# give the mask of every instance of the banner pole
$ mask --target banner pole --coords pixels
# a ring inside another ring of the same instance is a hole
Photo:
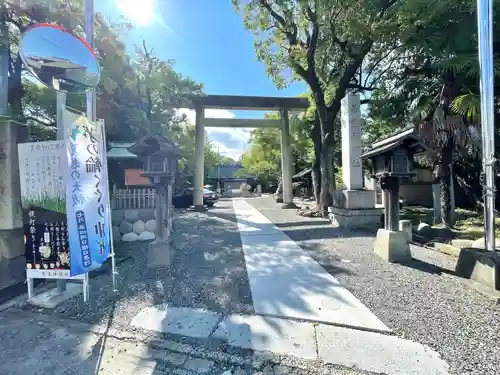
[[[112,283],[114,292],[117,292],[116,279],[116,265],[114,248],[111,215],[109,191],[109,186],[106,145],[106,134],[104,121],[100,121],[103,144],[103,154],[104,162],[102,163],[105,170],[106,182],[106,186],[108,197],[106,204],[109,228],[110,248],[110,254],[112,265]],[[85,34],[87,43],[94,49],[94,0],[85,0]],[[86,102],[86,111],[88,119],[94,123],[97,121],[96,110],[96,97],[95,88],[87,93]]]
[[[84,24],[85,34],[85,38],[89,46],[93,49],[94,47],[94,0],[84,0],[84,11],[85,15]],[[86,110],[87,118],[91,121],[95,121],[96,117],[95,108],[95,89],[93,89],[86,94]],[[88,282],[88,271],[86,277],[86,284],[84,281],[84,288],[87,288],[87,299],[89,287]]]
[[[100,122],[103,141],[103,155],[105,162],[102,164],[105,169],[105,175],[107,179],[106,184],[106,188],[108,193],[107,206],[108,217],[109,227],[110,249],[110,254],[112,266],[112,280],[113,290],[116,294],[118,291],[116,283],[116,276],[118,273],[116,270],[116,261],[115,257],[114,244],[112,220],[110,200],[108,170],[108,163],[106,145],[106,141],[105,122],[101,119]]]
[[[57,136],[56,140],[64,140],[64,121],[63,117],[66,106],[66,92],[60,91],[56,93],[56,116]],[[64,293],[67,289],[67,284],[66,280],[62,279],[58,279],[56,282],[57,288],[58,293]]]

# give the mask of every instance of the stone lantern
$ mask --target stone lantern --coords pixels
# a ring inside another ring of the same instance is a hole
[[[147,177],[154,186],[156,190],[155,214],[156,222],[155,240],[149,244],[148,255],[148,267],[166,267],[170,266],[173,256],[173,245],[171,234],[173,226],[174,209],[172,202],[173,187],[178,170],[179,150],[178,146],[173,142],[161,136],[154,135],[144,137],[127,149],[132,153],[138,156],[144,160],[144,170],[143,177]]]
[[[383,258],[391,262],[412,260],[408,242],[404,234],[399,231],[399,189],[401,182],[407,181],[414,175],[411,173],[413,156],[427,150],[427,149],[418,136],[414,135],[413,129],[409,129],[396,135],[375,143],[360,158],[370,160],[372,174],[379,182],[384,195],[384,228],[378,230],[375,245],[375,252]]]

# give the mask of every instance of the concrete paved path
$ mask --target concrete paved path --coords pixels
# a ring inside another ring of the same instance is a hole
[[[254,307],[257,314],[335,324],[337,325],[377,331],[390,331],[388,327],[372,313],[331,275],[293,241],[256,209],[243,199],[234,199],[233,203],[241,238]]]

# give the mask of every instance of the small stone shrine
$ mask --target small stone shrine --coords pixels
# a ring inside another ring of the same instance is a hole
[[[153,135],[144,137],[127,150],[140,157],[144,160],[144,172],[141,176],[148,177],[156,190],[155,215],[156,223],[155,240],[149,244],[148,255],[148,267],[152,268],[157,267],[169,267],[172,261],[174,248],[171,235],[173,228],[173,219],[175,210],[172,204],[173,187],[178,170],[179,150],[178,146],[173,142],[159,135]]]
[[[360,99],[359,95],[348,95],[343,99],[341,104],[342,144],[342,172],[345,189],[336,191],[336,197],[334,197],[334,206],[328,208],[329,217],[332,223],[337,226],[343,228],[357,229],[378,228],[380,221],[381,209],[375,207],[376,199],[376,194],[374,190],[368,190],[363,187],[363,176],[362,165],[360,157],[361,153],[361,120]]]
[[[416,154],[427,150],[418,136],[405,132],[376,143],[360,157],[363,159],[369,159],[373,176],[379,181],[384,195],[384,228],[378,230],[374,248],[375,253],[384,259],[390,262],[398,262],[409,261],[412,259],[408,241],[404,233],[399,230],[399,188],[402,181],[408,180],[412,176],[411,169],[413,157]]]

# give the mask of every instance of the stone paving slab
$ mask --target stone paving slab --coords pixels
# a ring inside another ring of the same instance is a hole
[[[200,337],[198,338],[208,337],[213,331],[221,318],[221,314],[202,309],[195,309],[184,307],[161,306],[163,307],[148,307],[144,309],[132,319],[131,324],[132,326],[148,330],[160,332],[170,333],[192,337]]]
[[[435,375],[448,374],[448,365],[440,357],[438,353],[418,343],[396,337],[370,332],[366,332],[319,324],[316,328],[319,357],[327,363],[332,363],[390,375]]]
[[[255,312],[260,315],[265,315],[327,323],[372,330],[390,332],[390,329],[346,289],[305,251],[280,230],[275,227],[265,216],[243,199],[235,199],[233,203],[241,235],[242,244]],[[246,227],[253,228],[261,228],[263,235],[255,234],[248,236],[243,234]],[[268,232],[265,228],[272,228]]]
[[[317,359],[314,327],[311,323],[297,322],[278,318],[257,316],[232,315],[225,318],[214,333],[214,337],[227,339],[230,345],[257,350],[267,350],[275,353],[286,354],[308,359]]]

